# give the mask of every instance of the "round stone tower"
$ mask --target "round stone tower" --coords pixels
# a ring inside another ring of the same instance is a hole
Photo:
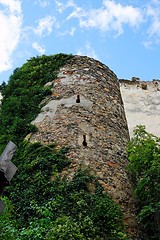
[[[59,71],[58,78],[51,84],[54,84],[52,97],[47,102],[33,123],[38,127],[39,131],[31,136],[31,141],[39,141],[45,144],[56,142],[59,147],[65,146],[69,147],[68,157],[73,160],[68,171],[70,178],[80,165],[81,167],[88,166],[97,174],[99,181],[104,187],[120,205],[124,214],[125,223],[128,225],[127,230],[132,235],[132,239],[136,239],[134,216],[134,206],[131,195],[132,188],[126,170],[127,163],[126,152],[126,145],[129,139],[129,134],[119,87],[119,83],[115,74],[106,66],[98,61],[88,57],[79,56],[75,56]]]

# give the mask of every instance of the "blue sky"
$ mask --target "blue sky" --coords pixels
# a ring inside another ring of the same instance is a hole
[[[49,55],[60,53],[76,54],[89,56],[99,60],[105,64],[114,71],[118,78],[130,79],[134,76],[146,81],[150,81],[153,79],[160,79],[160,0],[80,0],[0,0],[0,22],[1,26],[0,43],[0,83],[7,82],[10,75],[16,67],[20,67],[24,63],[31,57],[44,54]]]

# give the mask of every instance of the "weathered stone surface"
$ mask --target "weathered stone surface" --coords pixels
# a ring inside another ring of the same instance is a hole
[[[126,80],[120,80],[120,88],[121,92],[127,119],[130,135],[132,138],[134,128],[138,125],[145,125],[147,130],[157,136],[160,136],[160,84],[160,80],[155,80],[148,82],[136,81],[138,82]]]
[[[42,111],[33,122],[40,130],[29,138],[32,142],[39,141],[45,144],[56,142],[58,147],[69,146],[69,151],[68,156],[72,161],[70,168],[63,171],[68,174],[70,178],[81,165],[82,167],[89,166],[97,174],[101,183],[104,187],[114,198],[121,206],[123,211],[126,224],[128,224],[127,228],[128,232],[132,235],[132,239],[136,239],[136,232],[134,210],[134,205],[132,197],[132,188],[126,170],[127,163],[126,152],[126,145],[129,139],[129,134],[119,87],[119,83],[116,76],[108,67],[96,60],[86,57],[81,57],[75,56],[68,64],[61,68],[58,77],[54,82],[54,90],[52,96],[46,105],[42,109]]]

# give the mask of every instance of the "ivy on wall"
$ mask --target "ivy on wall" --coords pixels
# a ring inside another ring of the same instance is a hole
[[[10,240],[55,239],[66,240],[71,239],[96,240],[127,240],[124,228],[121,211],[119,207],[108,194],[104,192],[97,179],[87,171],[80,170],[73,176],[72,180],[68,180],[62,174],[63,169],[70,165],[70,161],[65,156],[67,149],[64,148],[57,151],[54,145],[42,145],[38,143],[31,144],[23,139],[28,133],[38,131],[31,123],[40,111],[40,104],[44,97],[51,93],[49,88],[44,87],[44,84],[54,80],[57,75],[59,68],[69,60],[73,56],[62,54],[48,56],[43,56],[32,58],[25,63],[22,67],[15,69],[6,85],[1,86],[3,97],[0,113],[0,151],[2,151],[7,142],[11,140],[19,146],[14,156],[13,161],[18,168],[18,170],[12,181],[11,185],[6,191],[3,197],[6,207],[3,214],[0,215],[0,238]]]
[[[39,105],[43,98],[52,93],[48,87],[44,87],[45,83],[52,81],[56,78],[59,68],[63,66],[68,60],[72,58],[72,55],[60,54],[55,55],[34,57],[29,60],[21,67],[15,69],[12,75],[11,75],[7,84],[1,87],[2,91],[3,98],[1,107],[0,112],[0,141],[2,149],[6,143],[11,140],[16,144],[22,141],[29,132],[33,132],[37,130],[35,126],[31,125],[31,121],[34,120],[37,115],[40,111],[40,107]]]

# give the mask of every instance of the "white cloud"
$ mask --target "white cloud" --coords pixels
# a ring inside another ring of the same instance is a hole
[[[159,44],[160,42],[160,1],[158,0],[153,0],[149,2],[150,3],[146,6],[145,13],[145,17],[147,26],[146,35],[147,33],[146,39],[143,43],[144,47],[149,48],[150,48],[154,45],[152,44]]]
[[[67,35],[74,36],[76,29],[77,28],[73,27],[69,30],[67,30],[63,32],[59,32],[58,34],[59,36],[63,36]]]
[[[2,5],[4,9],[0,11],[1,34],[0,37],[0,51],[1,55],[0,62],[0,72],[11,69],[12,65],[12,54],[13,52],[16,48],[20,40],[21,29],[22,21],[21,5],[21,1],[19,0],[0,0],[0,5]]]
[[[73,0],[70,0],[65,3],[65,4],[60,2],[59,0],[55,0],[56,6],[59,13],[60,13],[64,12],[67,8],[71,7],[75,7],[76,6]]]
[[[56,20],[55,17],[49,16],[46,17],[39,20],[37,28],[34,29],[35,34],[41,37],[42,36],[50,35],[51,31],[52,33],[53,24],[54,24]]]
[[[99,29],[104,32],[110,31],[114,30],[118,35],[123,33],[123,25],[126,24],[130,25],[132,27],[137,27],[143,20],[143,15],[141,10],[132,6],[128,5],[124,6],[111,0],[105,0],[103,1],[103,5],[100,9],[95,9],[85,10],[77,6],[74,6],[74,10],[72,12],[68,17],[68,20],[72,18],[77,18],[79,19],[79,23],[81,28],[95,28]]]
[[[94,49],[88,41],[83,47],[78,50],[76,54],[78,55],[82,55],[90,57],[98,60],[99,59]]]
[[[152,41],[148,40],[147,41],[143,41],[142,44],[145,48],[150,49],[152,48]]]
[[[152,19],[152,22],[150,28],[148,30],[149,36],[157,35],[160,36],[160,8],[159,8],[160,6],[160,4],[158,4],[159,6],[154,7],[149,6],[146,13],[148,14],[146,15]]]
[[[50,4],[50,0],[39,0],[35,1],[35,4],[39,4],[41,8],[42,7],[43,8],[49,5]]]
[[[74,27],[73,26],[69,32],[70,36],[74,36],[75,30],[76,32],[76,28]]]
[[[44,48],[36,42],[35,41],[32,45],[32,46],[39,54],[43,55],[45,52],[45,48]]]
[[[9,9],[9,12],[15,14],[16,13],[20,14],[18,13],[21,13],[21,1],[19,0],[0,0],[0,4],[4,5],[5,6]]]
[[[160,44],[160,0],[151,0],[147,1],[143,0],[140,1],[136,0],[132,0],[128,1],[124,0],[119,1],[117,0],[103,0],[101,6],[98,8],[91,7],[87,9],[84,4],[78,5],[75,0],[71,0],[65,1],[55,0],[58,11],[62,13],[67,9],[66,13],[70,12],[64,21],[64,22],[73,20],[73,19],[77,19],[79,25],[83,30],[88,29],[95,29],[99,30],[103,33],[111,33],[117,36],[123,34],[125,25],[133,29],[140,30],[140,34],[143,39],[143,44],[145,47],[149,47],[156,43],[156,44]],[[76,22],[74,21],[74,27]]]

